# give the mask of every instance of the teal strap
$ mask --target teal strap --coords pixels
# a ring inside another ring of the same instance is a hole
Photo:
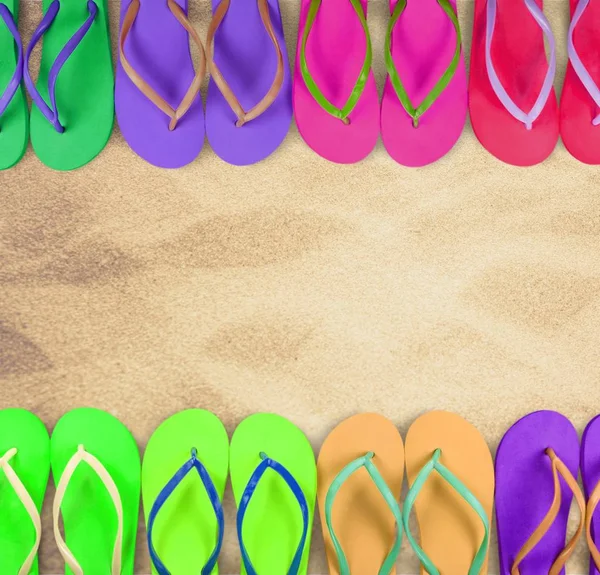
[[[409,529],[409,520],[413,505],[423,486],[433,471],[437,471],[443,479],[453,487],[473,509],[482,521],[484,529],[484,535],[482,543],[473,560],[467,575],[479,575],[485,562],[486,558],[489,540],[489,521],[486,511],[478,500],[460,480],[447,468],[439,460],[442,453],[440,449],[436,449],[430,460],[421,470],[417,476],[406,497],[402,518],[407,537],[425,570],[430,575],[440,575],[439,571],[412,536]]]
[[[326,523],[337,557],[340,575],[350,575],[349,565],[340,543],[334,531],[332,521],[332,511],[335,498],[339,490],[352,474],[363,467],[366,469],[394,516],[397,524],[396,540],[391,550],[379,571],[379,575],[388,575],[394,566],[400,551],[402,536],[402,518],[399,506],[394,495],[389,488],[386,482],[372,461],[375,454],[371,452],[358,458],[345,466],[332,482],[326,495],[325,508]]]
[[[436,0],[453,24],[456,32],[457,43],[453,58],[446,70],[439,80],[418,107],[414,107],[401,81],[391,53],[392,35],[393,30],[399,18],[406,8],[407,0],[398,0],[389,21],[386,35],[385,48],[385,62],[389,77],[397,96],[407,113],[413,120],[413,127],[418,127],[419,119],[434,103],[449,84],[457,71],[461,56],[461,33],[457,15],[449,0]]]
[[[309,35],[323,0],[311,0],[305,24],[300,50],[300,68],[303,79],[310,93],[317,103],[330,115],[341,120],[346,124],[350,123],[348,117],[358,102],[364,90],[369,77],[372,59],[372,46],[366,17],[361,0],[349,0],[358,17],[364,32],[366,40],[366,50],[365,59],[356,83],[351,92],[348,99],[342,108],[338,108],[329,101],[317,85],[309,70],[306,58],[306,47]],[[343,59],[339,64],[344,65]]]

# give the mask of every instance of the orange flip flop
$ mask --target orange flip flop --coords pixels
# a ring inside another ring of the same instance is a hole
[[[400,550],[402,534],[402,520],[398,502],[400,496],[404,471],[404,449],[401,436],[392,422],[378,414],[368,413],[353,416],[339,424],[329,435],[322,446],[317,462],[318,478],[318,498],[330,575],[371,574],[389,575],[395,573],[395,563]]]
[[[492,457],[486,442],[476,428],[456,414],[442,411],[432,411],[418,418],[409,429],[406,439],[406,466],[409,489],[404,505],[403,521],[406,534],[422,565],[421,573],[433,575],[483,575],[487,573],[490,527],[494,493],[494,470]],[[413,504],[420,532],[420,545],[413,537],[407,527]]]

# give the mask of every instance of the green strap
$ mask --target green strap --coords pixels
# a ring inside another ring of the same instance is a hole
[[[309,35],[323,0],[311,0],[307,16],[302,39],[300,53],[300,66],[303,79],[309,91],[317,103],[327,112],[334,117],[342,120],[345,124],[349,124],[348,117],[358,102],[365,88],[371,68],[372,56],[371,40],[367,23],[361,0],[349,0],[358,17],[364,32],[366,40],[366,52],[364,62],[357,80],[348,99],[342,108],[338,108],[330,102],[318,87],[308,68],[306,57],[306,47]]]
[[[350,570],[346,557],[339,541],[334,531],[332,521],[332,511],[335,498],[341,487],[351,475],[362,467],[366,469],[394,516],[397,524],[396,540],[391,550],[379,571],[379,575],[388,575],[394,566],[400,551],[402,536],[402,518],[399,506],[394,495],[372,461],[374,453],[370,452],[358,458],[345,466],[332,482],[326,495],[325,508],[326,523],[337,557],[340,575],[350,575]]]
[[[390,18],[386,34],[385,49],[385,61],[390,80],[398,98],[408,114],[413,120],[413,127],[418,127],[419,119],[433,104],[449,84],[456,72],[461,58],[461,33],[457,15],[449,0],[436,0],[447,15],[453,24],[456,32],[457,42],[453,58],[445,72],[429,93],[417,108],[413,106],[407,93],[401,81],[391,53],[392,35],[393,30],[399,18],[406,8],[407,0],[398,0]]]
[[[416,553],[426,572],[430,575],[440,575],[439,571],[412,536],[409,529],[409,520],[413,505],[423,486],[433,471],[437,471],[475,511],[483,523],[484,531],[483,541],[472,562],[467,575],[479,575],[486,559],[489,537],[489,521],[486,511],[478,500],[460,480],[447,468],[439,460],[442,453],[440,449],[436,449],[431,459],[421,470],[417,476],[406,497],[402,518],[405,530],[410,544]]]

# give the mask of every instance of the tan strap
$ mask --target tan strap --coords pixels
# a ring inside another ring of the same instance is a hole
[[[559,475],[564,479],[574,496],[580,511],[581,516],[577,531],[558,556],[551,567],[548,575],[559,575],[575,549],[578,539],[582,536],[586,514],[585,499],[577,482],[567,467],[551,448],[547,448],[546,453],[551,460],[554,483],[554,494],[552,503],[548,512],[539,525],[519,552],[511,569],[511,575],[520,575],[519,566],[523,560],[541,540],[553,524],[560,510],[562,499],[562,493]]]
[[[125,56],[125,42],[139,12],[140,6],[140,0],[132,0],[123,19],[119,40],[119,55],[122,68],[137,88],[153,103],[170,118],[169,131],[174,130],[179,120],[186,114],[200,90],[205,73],[206,61],[205,51],[199,36],[184,12],[175,0],[167,0],[167,5],[175,17],[186,30],[194,42],[198,46],[200,58],[196,73],[190,86],[178,107],[174,109],[136,72]]]
[[[117,487],[109,473],[99,460],[85,450],[83,445],[80,445],[65,467],[56,490],[53,505],[53,521],[55,541],[61,554],[67,565],[75,575],[83,575],[83,570],[66,544],[60,532],[59,525],[60,509],[67,488],[77,467],[83,462],[87,463],[98,476],[106,488],[114,504],[117,515],[117,531],[113,553],[111,575],[121,575],[123,535],[123,510],[120,495]]]
[[[30,552],[18,572],[18,575],[28,575],[35,560],[39,547],[41,539],[41,519],[37,508],[33,500],[25,487],[8,462],[17,454],[17,448],[10,448],[0,459],[0,466],[10,484],[28,513],[35,529],[35,542]]]
[[[600,480],[596,485],[589,498],[586,509],[586,537],[591,557],[597,570],[600,570],[600,552],[598,549],[592,536],[592,520],[596,509],[600,501]]]
[[[214,62],[213,53],[213,46],[215,33],[223,20],[229,8],[231,0],[221,0],[215,11],[214,15],[209,27],[206,44],[208,68],[212,78],[237,118],[236,126],[240,127],[264,113],[275,101],[283,83],[284,75],[284,57],[271,21],[268,0],[257,0],[259,12],[264,26],[275,48],[277,59],[277,67],[274,81],[266,94],[258,104],[246,112],[243,108]]]

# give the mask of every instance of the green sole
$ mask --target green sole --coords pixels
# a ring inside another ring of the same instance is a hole
[[[51,462],[54,481],[57,486],[68,462],[81,445],[101,462],[117,486],[123,506],[123,530],[122,575],[132,575],[134,570],[135,543],[137,532],[140,495],[140,474],[141,466],[138,448],[129,430],[111,414],[95,409],[83,408],[71,411],[62,417],[57,424],[51,438]],[[93,470],[85,463],[78,466],[66,490],[61,509],[66,543],[86,575],[105,575],[110,572],[117,527],[117,517],[114,504],[105,486]],[[73,572],[65,566],[65,573],[69,575]]]
[[[61,69],[56,84],[56,98],[60,121],[66,130],[59,134],[34,104],[31,113],[31,141],[36,154],[43,163],[56,170],[71,170],[83,166],[99,154],[110,138],[114,119],[114,74],[112,65],[108,18],[107,0],[95,0],[98,7],[98,13],[89,31]],[[48,103],[48,74],[57,56],[71,37],[89,16],[86,0],[60,0],[60,11],[44,36],[40,69],[36,88]],[[52,0],[43,0],[43,11],[45,15]]]

